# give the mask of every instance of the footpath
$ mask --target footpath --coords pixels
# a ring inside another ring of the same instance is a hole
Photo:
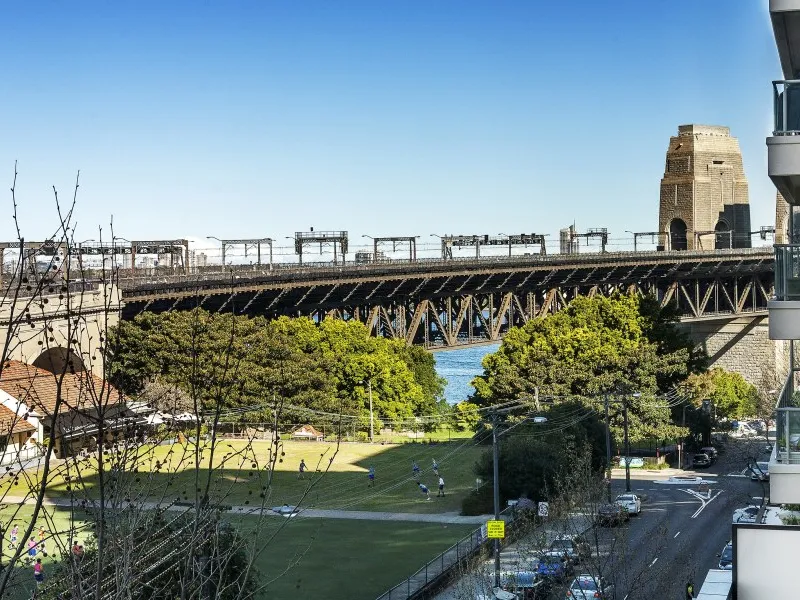
[[[290,516],[294,518],[313,518],[346,519],[380,521],[402,521],[449,524],[471,524],[480,525],[485,523],[489,516],[463,516],[453,512],[426,514],[391,512],[336,510],[302,508]],[[244,515],[262,515],[278,518],[288,518],[289,515],[277,513],[270,508],[238,505],[229,507],[225,512],[229,514]],[[0,501],[0,505],[35,505],[35,499],[9,496]],[[45,498],[43,505],[53,507],[69,508],[77,505],[68,499],[60,498]],[[167,510],[174,512],[183,512],[192,507],[187,504],[169,506]],[[146,509],[156,509],[163,505],[153,502],[136,503],[138,507]],[[122,509],[128,507],[127,502],[115,507]],[[108,504],[108,508],[115,508]]]
[[[582,534],[591,527],[591,518],[586,514],[575,513],[562,520],[549,523],[539,527],[501,550],[501,572],[512,572],[529,571],[534,567],[542,551],[555,539],[562,536],[572,537]],[[435,600],[459,600],[465,598],[477,598],[489,592],[492,586],[494,563],[493,559],[487,561],[474,572],[461,576],[454,584],[435,596]]]

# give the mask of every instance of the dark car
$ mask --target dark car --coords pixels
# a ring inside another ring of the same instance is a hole
[[[568,560],[556,553],[548,553],[540,558],[536,570],[537,575],[541,578],[549,578],[558,580],[562,580],[571,570],[571,566]]]
[[[729,542],[723,549],[721,553],[717,555],[719,558],[718,568],[721,570],[732,570],[733,562],[733,553],[732,542]]]
[[[587,541],[581,537],[562,536],[553,540],[550,545],[548,554],[552,553],[556,553],[567,558],[573,564],[577,564],[582,560],[591,557],[591,549]]]
[[[700,448],[700,452],[706,454],[711,460],[712,464],[716,462],[718,458],[719,454],[716,448],[712,446]]]
[[[710,466],[712,462],[708,455],[704,453],[700,453],[693,456],[692,465],[694,467],[706,467]]]
[[[615,526],[627,522],[630,518],[628,511],[623,507],[616,504],[606,504],[600,506],[597,511],[596,520],[596,524],[604,526]]]

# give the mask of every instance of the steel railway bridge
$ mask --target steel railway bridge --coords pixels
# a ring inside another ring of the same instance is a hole
[[[363,265],[311,266],[240,271],[159,277],[140,274],[122,279],[124,319],[145,311],[160,312],[201,308],[211,311],[276,318],[281,315],[308,316],[317,321],[327,318],[362,321],[373,335],[399,339],[433,348],[498,341],[509,328],[557,311],[578,295],[607,295],[619,291],[653,295],[664,305],[675,302],[685,320],[726,319],[748,315],[763,316],[773,291],[774,255],[771,248],[707,251],[639,252],[437,260],[388,261]]]

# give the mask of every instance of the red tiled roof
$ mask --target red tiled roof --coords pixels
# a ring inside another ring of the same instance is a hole
[[[22,415],[18,415],[8,408],[6,406],[0,405],[0,435],[8,435],[16,433],[31,431],[35,431],[36,427],[24,419]]]
[[[0,388],[41,416],[52,416],[55,411],[56,404],[60,400],[59,413],[95,408],[101,405],[105,406],[116,405],[124,400],[118,390],[89,371],[62,374],[56,374],[19,361],[6,360],[0,373]]]

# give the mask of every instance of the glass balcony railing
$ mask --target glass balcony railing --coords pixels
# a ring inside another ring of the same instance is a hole
[[[800,135],[800,80],[788,80],[784,81],[773,81],[774,101],[774,120],[775,126],[773,135],[777,136],[790,135]]]
[[[781,408],[777,409],[776,422],[776,457],[778,462],[785,464],[800,464],[800,408]]]
[[[800,244],[784,244],[780,245],[776,244],[774,247],[775,253],[775,299],[784,301],[791,300],[800,300]]]

